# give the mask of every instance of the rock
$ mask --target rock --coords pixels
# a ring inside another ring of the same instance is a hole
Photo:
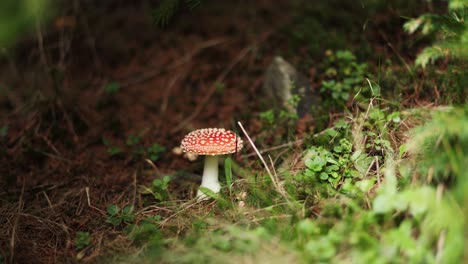
[[[308,79],[304,75],[300,73],[289,63],[277,55],[267,69],[263,87],[263,91],[268,100],[271,100],[274,107],[283,107],[297,114],[300,119],[310,112],[311,107],[317,103],[318,97],[313,95],[313,90],[309,83]],[[293,95],[298,95],[299,101],[295,107],[293,101],[294,101]]]

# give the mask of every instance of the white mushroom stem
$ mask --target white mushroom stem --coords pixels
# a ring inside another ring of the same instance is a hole
[[[204,187],[208,189],[209,189],[215,193],[218,193],[221,187],[218,178],[218,156],[214,155],[206,155],[205,158],[204,168],[202,180],[200,187]],[[197,197],[201,198],[205,198],[207,196],[200,190],[198,190],[197,195]]]

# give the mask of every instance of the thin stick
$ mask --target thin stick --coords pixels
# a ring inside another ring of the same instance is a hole
[[[43,194],[46,199],[47,202],[52,212],[55,213],[55,209],[54,211],[53,206],[48,196],[45,191],[42,191]]]
[[[275,179],[275,187],[280,194],[287,200],[288,200],[286,192],[280,184],[279,182],[279,178],[276,172],[274,165],[274,163],[270,155],[268,155],[272,168],[274,177]]]
[[[193,57],[205,49],[224,43],[228,40],[225,39],[213,39],[202,43],[193,50],[179,60],[176,61],[163,69],[158,69],[154,71],[150,71],[149,69],[145,70],[145,74],[140,75],[135,77],[130,76],[120,79],[119,82],[122,88],[141,83],[148,81],[153,79],[160,74],[174,69],[191,61]],[[154,64],[150,67],[154,68]]]
[[[274,165],[274,163],[270,155],[268,155],[268,157],[270,161],[271,167],[272,165],[273,175],[273,179],[274,177],[273,182],[274,186],[278,191],[279,189],[278,179],[277,175]]]
[[[163,114],[166,110],[168,105],[170,94],[170,93],[172,89],[178,81],[184,79],[190,71],[190,68],[188,68],[177,74],[170,80],[165,90],[165,91],[161,105],[160,109]]]
[[[38,46],[41,64],[46,67],[47,70],[48,66],[48,65],[46,56],[44,46],[43,36],[41,28],[41,24],[39,19],[37,19],[36,22],[36,35],[38,43],[37,42]]]
[[[102,214],[105,215],[106,213],[102,210],[92,205],[90,199],[90,194],[89,187],[85,187],[85,190],[87,198],[87,202],[89,207],[94,209],[98,211]]]
[[[237,122],[237,123],[247,138],[252,147],[257,154],[257,155],[260,159],[273,183],[273,184],[278,192],[281,193],[278,189],[276,185],[275,179],[267,164],[257,148],[254,143],[250,137],[247,133],[240,121]]]

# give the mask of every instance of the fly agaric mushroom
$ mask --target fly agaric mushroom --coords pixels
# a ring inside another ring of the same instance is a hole
[[[218,156],[237,152],[242,148],[243,144],[241,138],[231,131],[220,128],[207,128],[194,131],[185,136],[181,143],[181,147],[184,152],[197,154],[198,155],[206,155],[205,159],[204,168],[201,186],[211,190],[215,193],[218,193],[221,187],[218,178]],[[207,198],[199,188],[197,193],[197,197],[202,198]]]

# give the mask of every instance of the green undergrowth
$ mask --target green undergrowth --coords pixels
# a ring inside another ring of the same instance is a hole
[[[121,210],[115,206],[108,208],[110,223],[123,232],[139,252],[128,256],[114,257],[112,261],[151,263],[155,261],[166,263],[359,263],[460,263],[464,248],[464,215],[468,198],[465,192],[468,175],[464,169],[468,155],[468,108],[446,107],[434,109],[408,109],[397,112],[371,106],[368,112],[358,113],[347,120],[340,120],[324,132],[310,138],[300,158],[302,164],[296,172],[291,169],[280,169],[271,177],[264,171],[242,170],[230,159],[225,163],[224,186],[220,194],[208,194],[215,199],[203,202],[191,201],[182,204],[168,202],[158,204],[174,212],[164,216],[152,214],[136,217],[129,208]],[[391,141],[399,135],[406,135],[405,140]],[[163,198],[154,196],[159,202]]]
[[[347,42],[358,43],[363,39],[350,39],[332,26],[326,29],[322,23],[334,25],[329,19],[349,22],[348,26],[365,22],[367,12],[384,8],[380,1],[363,1],[361,7],[351,3],[343,9],[358,10],[363,16],[350,18],[347,12],[324,10],[334,5],[303,5],[303,12],[310,16],[300,16],[291,23],[296,26],[289,34],[292,48],[299,41],[311,55],[326,49],[323,60],[314,66],[318,71],[317,85],[322,101],[321,109],[311,113],[319,124],[315,130],[306,132],[301,146],[264,156],[270,169],[266,171],[260,160],[253,162],[251,157],[238,164],[228,157],[222,171],[223,188],[218,195],[205,189],[209,201],[175,201],[170,188],[173,176],[158,177],[152,184],[141,189],[146,198],[142,209],[134,210],[133,206],[110,206],[107,211],[107,224],[124,237],[126,254],[104,258],[102,262],[143,263],[445,263],[462,263],[466,246],[465,225],[468,174],[464,167],[468,162],[468,107],[466,103],[466,78],[461,70],[467,63],[459,48],[464,42],[465,26],[456,24],[455,31],[444,31],[444,26],[434,27],[435,46],[440,45],[446,50],[440,54],[428,54],[426,49],[416,59],[415,66],[398,59],[375,63],[366,44],[360,51],[354,51]],[[299,117],[283,109],[266,109],[258,115],[265,132],[275,126],[279,132],[271,140],[264,132],[255,138],[257,142],[285,142]],[[406,26],[412,32],[430,22],[429,18],[441,18],[434,15],[422,17]],[[81,234],[76,243],[77,249],[92,244],[89,237]],[[449,9],[458,14],[464,10],[451,5],[464,2],[453,0]],[[444,35],[462,34],[461,38],[449,36],[450,45],[443,44]],[[317,37],[323,39],[330,49],[317,46]],[[421,107],[424,100],[434,101],[432,106]],[[330,118],[328,113],[339,113],[341,118]],[[454,62],[448,65],[440,61],[449,58]],[[321,13],[334,15],[322,19]],[[356,26],[347,33],[356,33]],[[397,7],[404,1],[397,1]],[[360,59],[367,56],[369,61]]]

